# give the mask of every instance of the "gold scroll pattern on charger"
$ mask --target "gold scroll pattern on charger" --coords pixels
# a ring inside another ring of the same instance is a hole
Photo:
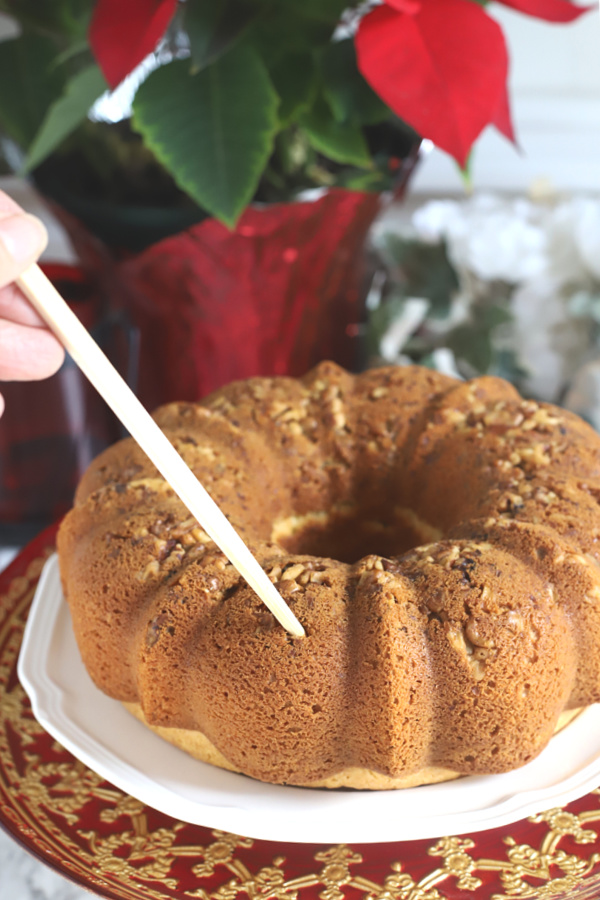
[[[48,736],[32,717],[27,697],[14,675],[27,613],[45,558],[32,561],[25,576],[14,579],[6,593],[0,596],[0,812],[16,836],[22,836],[43,858],[83,884],[131,900],[165,900],[161,885],[179,897],[216,900],[302,900],[317,896],[322,900],[344,900],[350,890],[365,900],[443,900],[459,891],[475,896],[483,886],[482,873],[495,873],[499,890],[489,896],[490,900],[594,898],[600,894],[600,836],[588,824],[600,821],[600,804],[577,814],[557,807],[530,818],[529,822],[544,826],[538,846],[520,843],[508,834],[503,837],[504,855],[501,859],[477,858],[475,841],[464,837],[447,837],[434,841],[426,850],[433,868],[417,880],[409,873],[412,861],[402,859],[403,844],[394,845],[388,873],[378,883],[360,873],[365,857],[347,845],[337,845],[314,853],[309,873],[293,877],[286,875],[286,844],[268,865],[252,869],[241,857],[258,842],[237,835],[204,829],[195,832],[211,835],[207,844],[181,842],[189,826],[169,819],[170,827],[149,828],[147,807],[108,784],[53,741],[43,757],[36,750],[39,740]],[[577,854],[568,852],[559,845],[567,837],[576,845],[597,845],[599,852]],[[95,828],[89,828],[89,800],[100,804]],[[184,886],[180,876],[182,862],[186,864]],[[221,882],[215,889],[215,875]]]

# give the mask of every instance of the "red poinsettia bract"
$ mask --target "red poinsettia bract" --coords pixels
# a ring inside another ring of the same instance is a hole
[[[503,132],[511,131],[506,88],[508,55],[501,27],[473,0],[422,0],[418,5],[412,0],[390,0],[389,4],[376,7],[362,19],[356,38],[358,65],[365,79],[390,108],[419,133],[453,156],[461,165],[465,164],[472,144],[486,125],[498,118],[503,122]]]
[[[421,135],[452,155],[461,165],[465,164],[472,144],[486,125],[493,124],[512,141],[514,137],[506,81],[508,70],[508,55],[501,28],[475,0],[385,0],[384,5],[377,6],[361,20],[356,41],[359,68],[370,85],[398,116],[409,124]],[[565,0],[498,0],[503,4],[523,13],[552,22],[570,22],[588,10]]]
[[[523,13],[549,22],[560,23],[567,23],[575,20],[584,13],[588,12],[591,7],[579,7],[569,0],[497,0],[502,4]]]
[[[110,87],[114,88],[153,50],[164,33],[177,7],[177,0],[125,0],[98,0],[95,6],[89,30],[89,40],[95,57]]]

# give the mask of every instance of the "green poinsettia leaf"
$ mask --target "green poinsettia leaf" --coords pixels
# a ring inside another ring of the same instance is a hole
[[[391,117],[390,110],[366,82],[357,67],[355,46],[352,38],[330,44],[322,54],[321,63],[323,82],[323,93],[338,121],[369,125],[377,124]]]
[[[300,113],[307,111],[315,96],[317,88],[316,72],[313,56],[309,53],[291,53],[272,67],[269,75],[280,98],[279,119],[282,126],[286,126],[296,119]]]
[[[24,166],[25,172],[34,169],[52,152],[86,119],[90,109],[94,103],[108,88],[106,81],[98,66],[94,64],[81,71],[66,84],[64,94],[51,105],[29,150]]]
[[[299,123],[306,133],[311,144],[316,150],[335,162],[353,165],[363,168],[368,168],[373,164],[365,138],[360,127],[349,123],[338,122],[334,117],[330,108],[323,98],[320,97],[309,111],[299,117]]]
[[[36,34],[27,33],[13,39],[0,42],[0,83],[4,86],[0,92],[0,128],[26,151],[36,135],[48,109],[62,89],[64,81],[63,73],[54,66],[56,47],[52,41]]]
[[[191,77],[187,61],[173,62],[155,71],[139,89],[134,102],[133,127],[142,134],[146,143],[183,189],[210,213],[231,227],[252,198],[272,150],[274,138],[278,128],[278,99],[260,57],[249,46],[239,46],[230,51],[208,68]]]
[[[322,47],[331,40],[332,24],[307,17],[297,9],[285,7],[278,2],[270,7],[268,14],[257,18],[251,27],[249,38],[270,69],[277,63],[285,64],[286,59],[293,53],[314,53],[315,48]]]
[[[63,65],[79,55],[86,54],[91,55],[89,41],[85,38],[76,41],[55,57],[54,64],[55,66],[59,66]]]
[[[51,2],[46,2],[38,0],[0,0],[0,10],[17,20],[25,31],[33,31],[63,42],[66,36],[70,43],[86,37],[93,6],[88,0],[63,0]]]
[[[298,12],[301,15],[307,18],[335,25],[339,20],[343,12],[348,6],[347,0],[279,0],[281,7]]]
[[[192,72],[196,73],[214,62],[225,52],[229,50],[244,33],[253,20],[260,14],[264,6],[264,0],[204,0],[204,2],[188,2],[185,6],[184,27],[189,37],[192,62]]]

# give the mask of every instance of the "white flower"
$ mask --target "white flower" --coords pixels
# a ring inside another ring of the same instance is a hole
[[[600,201],[589,198],[577,198],[561,204],[552,212],[547,223],[548,249],[550,260],[550,272],[563,284],[584,284],[592,280],[600,280]]]
[[[510,283],[516,283],[536,277],[544,271],[546,264],[545,246],[546,242],[544,233],[541,229],[512,217],[509,212],[498,212],[490,216],[482,216],[472,220],[470,230],[459,237],[453,235],[450,239],[450,252],[454,259],[483,280],[501,280]]]
[[[576,230],[576,239],[581,257],[591,276],[600,282],[600,202],[589,200],[582,203],[582,214]]]
[[[418,238],[427,243],[438,243],[447,238],[448,234],[464,220],[464,205],[458,202],[449,200],[432,201],[417,209],[412,217],[412,223]]]
[[[575,234],[579,217],[578,200],[563,203],[551,212],[547,225],[549,264],[551,275],[561,284],[575,283],[582,280],[582,260],[576,243]]]
[[[486,298],[503,303],[503,289],[489,283],[502,281],[512,292],[510,303],[515,322],[493,332],[494,347],[516,354],[516,363],[528,373],[521,385],[525,393],[558,403],[582,366],[600,355],[593,321],[598,321],[596,308],[589,298],[600,297],[600,198],[576,197],[553,205],[521,198],[480,194],[463,201],[447,200],[430,202],[417,209],[412,218],[413,237],[427,243],[444,241],[461,285],[452,298],[450,315],[444,319],[426,318],[421,324],[420,334],[426,347],[429,338],[433,346],[444,342],[444,335],[459,319],[468,327],[471,310]],[[577,404],[585,392],[592,413],[580,408],[590,417],[597,415],[597,425],[600,429],[600,363],[592,370],[582,369],[574,389]],[[397,357],[406,341],[411,319],[404,314],[400,323],[393,323],[386,337],[388,351]],[[450,357],[442,355],[436,364],[449,370],[454,365]],[[592,404],[590,390],[599,394]],[[585,299],[585,304],[574,302],[577,297]]]
[[[600,200],[593,198],[576,198],[565,201],[554,207],[534,203],[522,198],[512,199],[482,193],[462,202],[449,200],[429,202],[414,212],[412,224],[418,238],[429,243],[446,240],[451,260],[459,271],[467,270],[483,280],[502,280],[513,284],[548,275],[562,284],[583,283],[600,279]]]
[[[485,281],[498,280],[515,283],[540,275],[547,270],[547,240],[535,206],[524,200],[506,200],[490,195],[482,194],[462,203],[451,201],[436,201],[426,204],[413,215],[413,225],[420,239],[430,242],[443,239],[447,242],[449,256],[457,271],[468,271]]]
[[[525,392],[552,403],[559,400],[563,385],[569,382],[589,349],[590,342],[589,329],[585,320],[569,317],[567,303],[562,294],[560,282],[546,276],[518,286],[513,293],[512,310],[514,317],[514,342],[519,364],[528,373],[524,383]]]

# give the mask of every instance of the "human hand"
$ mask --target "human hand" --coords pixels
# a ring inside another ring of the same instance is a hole
[[[58,370],[64,359],[64,352],[58,341],[46,328],[41,319],[14,283],[19,274],[36,261],[46,246],[47,240],[46,229],[40,220],[26,213],[10,198],[0,190],[0,381],[23,380],[36,380],[48,377]],[[4,408],[4,401],[0,394],[0,416]]]

